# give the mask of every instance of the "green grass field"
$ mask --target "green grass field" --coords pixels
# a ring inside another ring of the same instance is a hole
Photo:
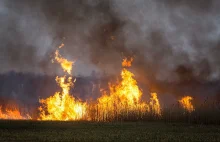
[[[60,122],[44,121],[46,122],[38,121],[16,121],[2,120],[0,123],[0,141],[101,141],[99,142],[109,141],[166,141],[220,141],[220,126],[208,125],[177,124],[172,123],[172,124],[156,122],[115,122],[109,123],[87,122]]]

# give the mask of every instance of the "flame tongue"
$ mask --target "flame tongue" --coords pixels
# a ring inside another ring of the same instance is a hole
[[[130,60],[126,58],[124,60],[123,58],[122,67],[131,67],[133,60],[133,58],[130,59]]]
[[[180,101],[179,99],[179,102],[185,110],[191,113],[191,112],[195,110],[194,107],[191,102],[193,99],[191,96],[187,96],[183,97]]]
[[[151,112],[152,114],[161,115],[161,109],[158,97],[157,98],[157,93],[151,93],[151,96],[149,104],[150,106],[149,105]]]
[[[60,55],[58,50],[56,50],[55,55],[55,59],[59,64],[60,62],[61,67],[63,68],[64,72],[68,72],[66,73],[71,74],[72,68],[74,62],[70,61],[68,61],[68,60],[64,58]]]
[[[62,88],[62,92],[57,92],[52,96],[46,99],[41,99],[40,102],[43,105],[39,107],[40,113],[40,118],[38,119],[45,120],[78,120],[83,118],[86,113],[86,103],[83,103],[77,100],[72,96],[70,94],[70,88],[74,85],[72,81],[72,77],[68,77],[65,76],[61,77],[56,77],[56,81],[61,88]],[[72,66],[74,62],[68,60],[64,58],[60,55],[58,50],[56,50],[55,55],[55,59],[61,66],[64,72],[66,72],[70,75],[72,70]],[[61,48],[65,45],[63,44],[58,48]]]

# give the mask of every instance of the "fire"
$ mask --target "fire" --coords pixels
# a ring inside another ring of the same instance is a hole
[[[70,73],[71,75],[72,67],[74,63],[73,61],[68,61],[68,60],[64,58],[60,55],[58,50],[56,50],[55,53],[55,59],[61,66],[65,73],[66,71],[69,75]],[[61,48],[65,45],[63,44],[62,44],[58,47]]]
[[[129,118],[130,116],[140,118],[147,112],[153,111],[151,112],[156,115],[160,115],[161,111],[159,101],[156,93],[152,93],[150,102],[148,103],[142,101],[142,90],[138,87],[137,82],[134,78],[134,74],[127,69],[132,64],[133,58],[129,59],[125,58],[122,63],[121,79],[118,83],[114,84],[109,83],[109,92],[105,91],[101,91],[102,95],[95,104],[90,104],[84,103],[70,95],[70,91],[71,87],[74,87],[74,83],[76,80],[72,81],[71,73],[74,62],[68,60],[64,58],[60,55],[59,50],[56,50],[55,55],[55,61],[61,65],[63,71],[68,73],[68,77],[66,74],[62,77],[56,77],[56,81],[58,85],[62,88],[62,92],[57,92],[52,96],[46,99],[40,99],[41,106],[39,107],[40,113],[39,120],[80,120],[84,119],[89,120],[91,119],[101,121],[112,121],[110,120]],[[63,43],[59,48],[60,50],[64,45]]]
[[[141,101],[142,93],[142,92],[139,87],[138,88],[137,82],[134,78],[134,74],[126,69],[127,68],[123,68],[121,72],[121,83],[120,81],[117,85],[109,84],[109,88],[110,90],[108,94],[106,91],[103,91],[103,95],[98,99],[98,103],[97,107],[98,111],[98,120],[103,120],[105,121],[114,119],[120,115],[123,116],[128,116],[130,112],[131,113],[135,112],[139,113],[143,113],[148,110],[147,109],[149,106],[145,103]],[[122,67],[127,67],[131,66],[131,61],[132,63],[133,59],[129,60],[128,59],[124,59],[122,63]]]
[[[129,61],[127,58],[123,59],[122,66],[123,67],[131,67],[133,60],[133,59],[132,57]]]
[[[191,112],[195,110],[193,104],[192,106],[192,102],[190,102],[194,99],[190,96],[186,96],[184,97],[180,100],[179,101],[179,102],[185,110],[186,110],[191,113]]]
[[[161,115],[161,109],[158,97],[157,98],[157,93],[151,93],[150,103],[149,103],[152,113],[157,115]]]
[[[0,106],[0,119],[15,119],[19,120],[24,119],[30,119],[32,118],[28,115],[24,116],[21,115],[20,111],[16,108],[11,109],[7,108],[6,108],[4,112],[2,110],[2,106]]]
[[[74,97],[70,95],[70,88],[74,86],[74,82],[77,80],[72,81],[72,77],[66,77],[66,75],[62,77],[56,77],[56,81],[61,88],[62,90],[61,92],[57,92],[52,96],[46,99],[41,99],[40,102],[42,106],[39,107],[40,113],[40,120],[65,120],[63,121],[70,120],[79,120],[84,118],[86,114],[86,112],[87,104],[75,99]],[[64,58],[60,55],[58,50],[56,50],[55,55],[55,59],[61,66],[64,72],[67,72],[71,76],[72,66],[74,62],[68,60]],[[61,48],[65,45],[63,44],[58,48]]]

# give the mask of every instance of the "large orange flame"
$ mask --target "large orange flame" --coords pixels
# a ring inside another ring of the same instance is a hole
[[[28,114],[24,116],[23,117],[20,112],[17,108],[13,108],[9,109],[11,108],[6,108],[4,112],[2,110],[2,106],[0,106],[0,119],[15,119],[19,120],[24,119],[31,119],[31,118]]]
[[[144,102],[143,103],[141,99],[142,95],[142,92],[139,87],[138,88],[137,82],[134,78],[134,74],[125,68],[122,68],[121,75],[121,82],[115,85],[111,84],[109,84],[109,88],[110,90],[108,94],[106,91],[103,91],[103,95],[98,99],[97,112],[98,115],[97,118],[100,121],[105,120],[103,121],[108,121],[114,119],[118,119],[116,118],[120,116],[124,117],[129,116],[129,115],[134,113],[139,114],[140,118],[145,112],[150,111],[150,107],[155,113],[156,114],[160,114],[160,107],[159,102],[157,98],[157,94],[156,93],[152,94],[152,98],[150,104],[150,105]],[[133,60],[124,59],[122,63],[122,67],[130,67]]]
[[[52,96],[46,99],[41,99],[40,102],[42,106],[39,107],[40,113],[40,120],[65,120],[63,121],[70,120],[77,120],[82,119],[85,117],[87,104],[75,99],[74,97],[70,95],[70,87],[73,87],[72,77],[68,77],[64,76],[62,77],[56,77],[56,81],[61,88],[62,88],[62,92],[57,92]],[[74,62],[68,60],[64,58],[60,55],[58,50],[56,50],[55,55],[55,59],[61,66],[64,72],[67,72],[71,76],[72,66]],[[63,44],[58,48],[61,48],[65,45]]]
[[[191,101],[194,99],[190,96],[186,96],[184,97],[180,100],[179,101],[179,102],[185,110],[186,110],[191,113],[191,112],[195,110],[193,105]]]
[[[150,103],[146,103],[141,100],[143,94],[139,87],[138,88],[137,82],[134,78],[134,74],[126,68],[132,65],[133,58],[129,59],[125,58],[122,63],[121,81],[114,85],[114,84],[109,83],[109,92],[105,91],[102,91],[102,96],[97,100],[97,104],[90,104],[84,103],[70,95],[70,88],[74,86],[74,84],[72,81],[72,77],[67,77],[66,75],[62,77],[56,77],[56,81],[61,88],[62,88],[62,92],[57,92],[52,96],[46,99],[41,99],[40,102],[42,106],[39,107],[40,113],[39,120],[80,120],[84,119],[89,120],[91,119],[101,121],[110,121],[115,119],[126,118],[132,115],[138,118],[142,117],[146,112],[152,111],[154,114],[159,115],[161,114],[159,101],[156,93],[152,93]],[[59,50],[56,50],[55,55],[55,59],[62,67],[64,72],[66,72],[70,75],[72,70],[72,66],[74,62],[69,61],[61,56],[59,53]],[[58,48],[61,48],[65,45],[63,44]]]

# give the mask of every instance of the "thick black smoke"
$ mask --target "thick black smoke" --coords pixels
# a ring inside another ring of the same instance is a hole
[[[134,56],[135,60],[133,69],[138,77],[149,84],[158,80],[171,82],[189,79],[202,80],[218,80],[220,73],[220,61],[219,57],[220,51],[219,47],[220,43],[218,38],[220,33],[219,16],[218,17],[220,6],[218,0],[202,0],[198,1],[186,0],[181,0],[177,1],[173,0],[139,0],[135,1],[131,0],[61,0],[40,0],[36,1],[22,0],[17,1],[9,0],[2,0],[0,3],[0,15],[1,33],[0,38],[1,44],[0,48],[1,72],[5,72],[12,70],[23,72],[48,73],[57,73],[57,68],[50,63],[50,57],[56,47],[62,42],[66,44],[62,54],[70,60],[77,60],[75,70],[77,74],[90,75],[92,70],[109,73],[119,73],[121,59],[125,56]]]

